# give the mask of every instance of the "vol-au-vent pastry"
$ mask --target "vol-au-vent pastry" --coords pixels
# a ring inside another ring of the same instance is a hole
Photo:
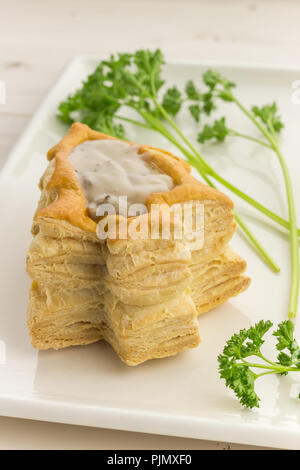
[[[174,355],[186,349],[198,346],[200,339],[198,329],[197,315],[206,312],[245,290],[249,284],[249,278],[243,275],[247,263],[229,248],[228,244],[236,229],[232,201],[225,195],[193,179],[188,163],[163,150],[119,140],[93,130],[80,122],[72,125],[66,136],[47,153],[49,162],[40,182],[41,196],[32,226],[33,239],[27,255],[27,270],[33,282],[29,293],[28,324],[33,346],[39,349],[58,348],[87,344],[101,340],[107,341],[126,364],[135,365],[150,359]],[[174,206],[182,212],[189,206],[190,233],[186,234],[184,218],[175,216]],[[202,217],[201,233],[192,231],[197,225],[199,204]],[[163,225],[167,219],[169,223],[167,233]],[[104,228],[99,236],[99,227]]]

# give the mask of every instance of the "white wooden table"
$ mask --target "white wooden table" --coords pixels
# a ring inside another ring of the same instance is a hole
[[[96,0],[15,0],[1,1],[0,56],[0,79],[6,82],[7,95],[5,105],[0,105],[0,168],[5,161],[10,150],[66,62],[74,55],[88,54],[102,57],[114,51],[131,51],[141,47],[162,48],[167,58],[186,58],[235,63],[294,64],[299,62],[300,53],[300,0]],[[248,447],[232,444],[166,437],[65,425],[4,418],[0,418],[0,449],[29,448],[50,448],[131,449],[136,448],[169,449],[244,449]]]

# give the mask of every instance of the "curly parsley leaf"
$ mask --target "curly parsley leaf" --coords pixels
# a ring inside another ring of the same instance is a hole
[[[182,95],[178,88],[174,86],[174,87],[168,89],[164,94],[162,104],[164,108],[167,112],[173,116],[175,116],[179,111],[181,107],[182,103]]]
[[[214,90],[217,86],[217,85],[221,85],[225,89],[229,90],[237,85],[233,82],[227,79],[218,72],[210,69],[204,73],[202,77],[203,81],[207,86],[210,90]]]
[[[271,328],[273,324],[271,321],[260,321],[248,329],[243,329],[238,333],[233,335],[227,342],[222,353],[218,357],[220,377],[225,380],[226,386],[232,389],[242,405],[249,408],[258,407],[260,399],[255,391],[255,383],[257,379],[263,375],[276,373],[282,375],[286,375],[291,371],[300,371],[300,360],[299,347],[293,336],[294,324],[289,320],[279,324],[277,330],[272,334],[277,337],[277,349],[281,351],[278,355],[278,362],[276,362],[266,359],[261,352],[261,348],[265,341],[265,335]],[[252,369],[264,371],[259,374]],[[282,352],[285,348],[290,354]],[[252,358],[249,362],[245,359]],[[255,362],[255,358],[260,360]]]
[[[278,113],[278,110],[276,102],[271,103],[273,104],[261,106],[263,107],[254,106],[251,108],[254,115],[260,119],[262,123],[263,123],[267,126],[268,130],[272,131],[272,129],[277,133],[279,133],[284,126]]]
[[[216,109],[216,106],[214,102],[213,95],[210,93],[204,93],[203,96],[203,110],[206,115],[210,115],[212,111]]]
[[[283,322],[279,325],[277,330],[273,334],[277,339],[276,349],[280,352],[277,358],[280,364],[285,365],[295,365],[300,368],[300,348],[297,342],[294,338],[294,324],[290,320]],[[282,352],[285,350],[287,352]]]
[[[197,123],[198,121],[199,123],[201,111],[199,104],[193,104],[195,105],[190,105],[188,109],[189,109],[191,115]]]
[[[240,363],[237,363],[235,359],[229,357],[224,354],[218,356],[219,367],[220,377],[225,380],[226,386],[231,388],[243,406],[246,406],[250,408],[257,407],[259,406],[259,398],[256,393],[254,389],[255,378],[256,380],[255,374],[251,371],[249,367]]]
[[[153,95],[163,86],[164,81],[161,77],[161,71],[164,60],[161,50],[150,51],[146,49],[137,51],[133,54],[123,53],[111,55],[109,59],[101,62],[93,73],[82,83],[82,87],[60,104],[58,117],[65,123],[70,124],[76,120],[83,122],[95,129],[122,138],[124,137],[124,127],[115,121],[119,110],[123,107],[129,107],[140,113],[149,112],[155,117],[159,116],[159,112],[153,100]],[[174,110],[174,95],[172,104]]]
[[[192,80],[188,80],[190,81],[186,82],[185,89],[186,94],[188,98],[189,99],[193,101],[201,101],[202,97],[202,93],[200,91],[196,86]]]
[[[211,92],[205,93],[201,93],[199,89],[197,88],[192,80],[189,80],[185,86],[186,100],[194,102],[189,107],[189,109],[193,118],[194,118],[196,122],[199,122],[200,116],[202,112],[208,115],[216,108],[213,97]]]
[[[226,124],[226,120],[224,116],[218,120],[214,121],[213,125],[206,124],[203,128],[203,129],[198,135],[197,139],[199,143],[203,143],[210,140],[215,140],[219,142],[224,142],[225,138],[229,135],[231,134],[231,132],[228,128]]]

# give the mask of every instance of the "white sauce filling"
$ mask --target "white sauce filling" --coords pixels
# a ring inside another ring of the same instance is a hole
[[[95,218],[97,211],[102,204],[111,204],[115,207],[116,213],[120,213],[126,217],[131,204],[145,204],[149,195],[153,193],[167,191],[174,187],[173,179],[167,175],[161,173],[147,162],[147,157],[138,154],[138,146],[129,144],[118,140],[90,140],[82,143],[74,148],[68,157],[75,171],[87,201],[87,206],[91,217]],[[127,209],[119,208],[119,196],[127,196]]]

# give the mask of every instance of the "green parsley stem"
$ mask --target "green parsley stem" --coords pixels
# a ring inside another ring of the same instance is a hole
[[[255,378],[257,379],[263,376],[277,373],[279,372],[273,370],[271,371],[269,371],[258,374],[255,374]]]
[[[246,362],[248,361],[244,361],[241,365],[247,365],[248,367],[252,367],[262,369],[266,369],[270,370],[274,373],[278,373],[279,374],[285,372],[292,372],[292,371],[296,372],[298,371],[299,373],[299,369],[295,367],[287,367],[278,365],[269,366],[261,364]]]
[[[279,364],[274,363],[268,360],[264,359],[269,365],[254,363],[246,361],[241,357],[240,356],[241,363],[237,363],[237,366],[238,365],[257,368],[270,370],[274,373],[279,373],[293,371],[299,371],[298,367],[293,367],[283,366]],[[255,354],[255,356],[262,358],[262,354]]]
[[[275,363],[269,360],[260,352],[256,355],[266,362],[273,366],[276,365]]]
[[[238,137],[248,140],[252,141],[261,145],[269,149],[272,149],[272,146],[259,139],[247,135],[230,129],[229,131],[229,135],[231,136]]]
[[[280,272],[280,268],[268,253],[251,230],[235,210],[235,218],[242,231],[243,231],[251,241],[257,250],[259,254],[266,263],[274,272],[278,273]],[[216,188],[216,187],[211,181],[206,174],[201,172],[199,168],[199,171],[204,179],[211,187]]]
[[[260,255],[264,260],[269,267],[275,272],[278,273],[280,272],[280,268],[268,253],[251,230],[244,222],[235,210],[235,218],[240,227],[245,233],[251,241],[257,250]]]
[[[153,130],[152,126],[142,122],[138,121],[137,121],[133,119],[118,115],[113,116],[118,119],[132,124],[137,125],[141,127],[143,127],[150,130]]]
[[[299,267],[299,251],[297,227],[295,206],[292,185],[290,175],[286,164],[281,152],[277,146],[275,152],[279,159],[283,173],[285,181],[288,203],[290,226],[290,248],[291,270],[291,285],[289,305],[289,317],[292,319],[296,317],[297,307],[298,305],[299,289],[300,272]]]
[[[290,229],[290,249],[291,271],[291,283],[289,303],[289,318],[294,319],[296,316],[298,304],[300,275],[299,262],[299,251],[298,238],[299,232],[297,228],[295,204],[290,174],[284,158],[281,152],[276,134],[270,122],[269,125],[270,132],[241,104],[239,100],[233,96],[233,100],[239,108],[254,124],[262,133],[269,142],[272,148],[277,156],[283,173],[288,204],[289,218],[288,228]]]

